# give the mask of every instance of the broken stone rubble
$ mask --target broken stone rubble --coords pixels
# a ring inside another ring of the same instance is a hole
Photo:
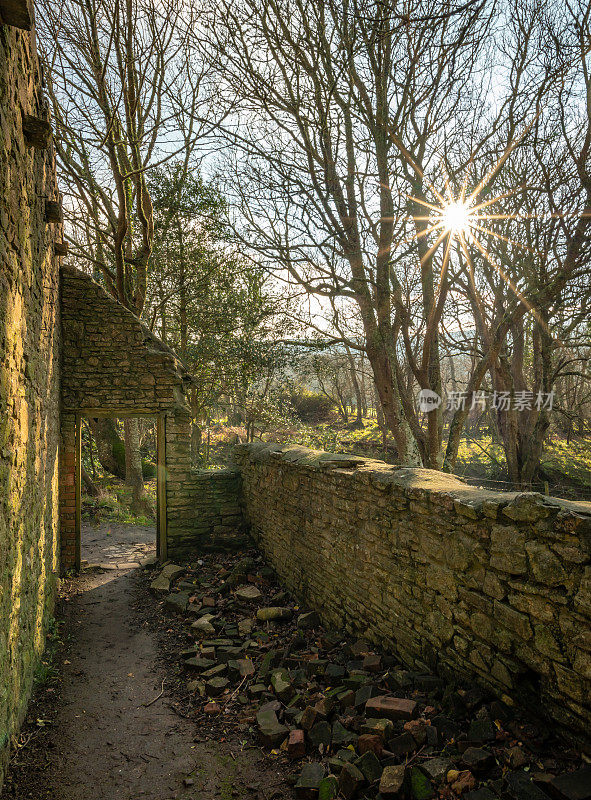
[[[327,798],[338,797],[413,800],[462,797],[466,800],[549,800],[591,800],[584,793],[589,767],[573,770],[573,753],[555,742],[543,726],[536,727],[516,710],[488,697],[479,687],[452,685],[424,671],[413,672],[390,654],[374,652],[367,642],[324,630],[313,616],[302,624],[311,612],[301,611],[283,591],[278,592],[258,555],[253,554],[246,573],[234,565],[225,573],[242,575],[231,591],[221,590],[228,580],[213,557],[205,560],[210,569],[186,567],[184,576],[190,580],[199,574],[199,588],[189,604],[203,604],[200,619],[186,619],[188,635],[196,637],[192,646],[182,651],[180,661],[186,671],[199,671],[199,683],[191,694],[191,706],[213,724],[232,707],[240,731],[246,728],[288,765],[305,761],[293,778],[296,797]],[[556,757],[556,748],[562,747],[564,758]]]

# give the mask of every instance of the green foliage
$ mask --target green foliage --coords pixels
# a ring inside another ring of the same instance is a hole
[[[586,489],[591,491],[591,436],[569,441],[555,437],[546,442],[545,452],[542,458],[542,469],[544,474],[558,482],[566,479],[575,483]]]
[[[156,465],[151,461],[145,458],[142,458],[142,473],[145,480],[150,480],[156,477]]]
[[[113,455],[123,474],[125,474],[125,444],[123,440],[121,440],[113,443],[112,449]],[[149,480],[155,477],[156,473],[156,466],[150,459],[142,458],[142,472],[144,480]]]
[[[267,295],[263,270],[239,256],[228,232],[222,222],[227,204],[214,186],[203,181],[197,170],[184,179],[182,165],[172,163],[152,174],[150,188],[154,202],[155,235],[147,309],[160,336],[178,352],[194,377],[189,396],[195,425],[203,425],[213,409],[231,406],[235,422],[270,424],[286,411],[279,408],[274,378],[284,353],[269,341],[270,321],[274,318],[276,306]]]
[[[89,519],[94,523],[102,521],[109,521],[126,524],[153,525],[155,520],[142,514],[138,515],[131,512],[132,496],[132,489],[122,481],[110,475],[106,475],[94,481],[101,492],[98,497],[93,497],[83,494],[82,499],[82,513],[84,518]],[[145,482],[146,496],[150,504],[155,508],[156,500],[156,480],[152,479]]]
[[[334,402],[323,394],[309,390],[302,386],[293,387],[289,395],[289,401],[298,419],[304,423],[309,424],[324,422],[328,420],[335,406]]]

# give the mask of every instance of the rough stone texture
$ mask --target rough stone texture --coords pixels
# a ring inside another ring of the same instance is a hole
[[[161,411],[186,413],[188,409],[185,394],[185,385],[189,378],[187,372],[171,350],[165,345],[133,314],[113,298],[86,274],[72,267],[63,267],[61,273],[62,341],[62,408],[66,411],[77,411],[81,409],[99,409],[116,413],[126,411],[156,413]]]
[[[535,703],[564,728],[588,736],[591,724],[591,503],[571,503],[540,495],[486,491],[466,485],[459,479],[436,471],[395,467],[380,462],[333,455],[296,447],[254,444],[237,446],[235,458],[241,467],[244,509],[253,536],[289,588],[308,605],[319,610],[325,622],[338,625],[397,652],[410,666],[426,666],[448,676],[470,675],[499,695]]]
[[[176,557],[193,552],[197,549],[206,551],[213,549],[234,549],[243,545],[245,540],[241,500],[241,484],[240,473],[235,469],[213,470],[191,470],[190,451],[190,422],[187,416],[178,414],[166,421],[166,456],[169,467],[167,481],[167,521],[169,556]]]
[[[75,414],[97,410],[114,415],[128,413],[153,415],[165,414],[165,436],[167,535],[168,556],[173,558],[195,550],[240,544],[234,534],[242,519],[239,501],[240,475],[235,471],[192,470],[190,455],[190,423],[186,393],[189,376],[181,362],[140,320],[84,273],[74,268],[64,267],[61,272],[62,347],[62,389],[61,530],[62,568],[74,566],[76,557],[74,470]]]
[[[46,624],[52,613],[58,552],[59,333],[58,262],[54,255],[54,241],[61,238],[61,226],[46,226],[44,219],[45,198],[57,199],[53,150],[28,148],[22,129],[23,114],[48,119],[47,105],[42,96],[40,71],[33,34],[0,23],[0,620],[0,787],[10,741],[14,738],[24,715],[36,666],[44,645]]]

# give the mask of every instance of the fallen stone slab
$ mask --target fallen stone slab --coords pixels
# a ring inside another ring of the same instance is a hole
[[[477,784],[476,780],[473,774],[468,770],[456,771],[458,770],[449,770],[447,777],[447,782],[451,785],[451,789],[458,795],[462,795],[467,792],[476,788]],[[529,796],[525,796],[519,800],[529,800]]]
[[[156,595],[169,593],[170,589],[170,581],[167,577],[160,574],[151,582],[150,589],[151,592]],[[98,565],[99,567],[102,565]]]
[[[403,698],[398,698],[381,695],[369,699],[366,704],[366,713],[370,716],[377,718],[386,718],[394,721],[401,720],[410,720],[415,718],[418,713],[417,703],[415,701]]]
[[[297,627],[303,630],[308,630],[313,629],[319,627],[321,623],[319,615],[316,611],[311,611],[299,615],[297,621]]]
[[[289,729],[278,721],[275,711],[271,709],[259,710],[256,716],[256,720],[261,738],[264,744],[269,747],[275,747],[281,744],[289,733]]]
[[[333,775],[329,775],[322,780],[319,786],[318,796],[318,800],[334,800],[338,794],[338,779]]]
[[[357,749],[360,755],[370,751],[375,753],[379,758],[384,750],[384,744],[382,739],[380,736],[373,734],[362,734],[357,741]]]
[[[357,741],[358,737],[354,732],[350,731],[346,728],[337,720],[332,727],[331,743],[334,746],[348,745]]]
[[[383,771],[379,758],[372,751],[368,751],[355,761],[355,765],[362,773],[369,784],[372,784],[380,779]]]
[[[447,774],[452,767],[452,762],[447,758],[431,758],[419,764],[421,769],[428,778],[436,784],[439,784],[445,781]]]
[[[295,693],[287,670],[281,669],[279,670],[274,670],[271,676],[271,685],[276,695],[282,702],[287,703]]]
[[[420,768],[416,766],[412,768],[410,779],[411,793],[414,800],[429,800],[435,796],[435,791],[431,782],[429,779]]]
[[[310,741],[314,746],[318,746],[321,744],[327,746],[331,744],[332,736],[332,732],[331,725],[326,721],[322,721],[317,723],[309,730],[308,735]]]
[[[406,770],[405,765],[392,765],[384,768],[380,781],[379,788],[380,793],[385,800],[392,800],[402,796]]]
[[[208,669],[201,673],[201,678],[207,680],[212,678],[221,677],[225,675],[228,670],[227,665],[223,664],[219,664],[209,669]]]
[[[300,721],[300,726],[306,731],[311,730],[314,725],[321,719],[316,708],[312,706],[309,706],[304,709]]]
[[[417,749],[417,744],[413,736],[409,732],[405,732],[391,739],[387,743],[387,749],[395,755],[401,757],[406,756],[413,752]]]
[[[238,632],[241,637],[249,637],[253,629],[255,623],[253,619],[247,618],[238,622]]]
[[[321,763],[315,762],[304,765],[295,786],[296,796],[304,800],[315,800],[318,796],[321,783],[325,776],[325,768]]]
[[[549,782],[548,789],[552,795],[560,800],[591,800],[591,766],[587,766],[570,773],[565,773],[558,776]]]
[[[293,615],[293,610],[289,608],[280,606],[275,606],[271,607],[264,607],[257,610],[257,619],[264,622],[275,621],[287,621],[291,619]]]
[[[195,621],[191,624],[191,629],[198,635],[205,637],[215,634],[215,629],[211,622],[214,616],[208,614]]]
[[[340,772],[338,785],[340,793],[345,800],[351,800],[365,784],[365,778],[362,772],[352,763],[346,763]]]
[[[222,694],[228,687],[230,683],[227,678],[219,677],[214,677],[206,682],[206,686],[208,694],[213,697],[216,697]]]
[[[337,664],[329,663],[325,670],[325,676],[330,680],[343,678],[346,673],[345,667],[341,665]]]
[[[189,667],[201,672],[205,671],[217,666],[215,661],[196,656],[196,657],[185,659],[183,663],[187,667]]]
[[[493,753],[489,750],[482,748],[469,747],[463,752],[461,764],[466,768],[471,770],[472,772],[481,774],[486,772],[495,765],[495,759]]]
[[[468,733],[468,740],[473,743],[483,743],[495,741],[497,730],[486,709],[482,708],[477,714],[475,718],[471,721]]]
[[[300,729],[295,729],[290,732],[288,737],[287,750],[288,756],[293,759],[298,759],[304,757],[306,752],[305,737],[304,731]]]
[[[239,673],[241,677],[249,677],[255,674],[255,668],[254,664],[252,660],[248,658],[244,659],[240,659],[237,661]]]
[[[262,595],[261,591],[254,585],[250,584],[238,588],[235,592],[235,597],[240,600],[250,602],[260,599]]]
[[[361,734],[374,734],[379,736],[383,741],[387,741],[392,736],[393,730],[393,724],[391,720],[387,719],[379,719],[369,718],[361,725]]]
[[[190,593],[187,591],[169,593],[164,599],[165,608],[169,609],[177,613],[184,613],[188,607]]]
[[[151,584],[150,589],[154,594],[167,593],[170,591],[170,584],[179,576],[185,572],[185,568],[174,564],[167,564],[161,571],[155,580]]]

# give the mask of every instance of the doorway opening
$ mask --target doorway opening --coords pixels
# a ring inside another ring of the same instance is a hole
[[[166,482],[165,459],[165,414],[109,413],[93,409],[80,411],[76,416],[75,473],[75,515],[76,569],[92,565],[104,568],[130,569],[144,564],[155,557],[161,560],[166,560]]]

